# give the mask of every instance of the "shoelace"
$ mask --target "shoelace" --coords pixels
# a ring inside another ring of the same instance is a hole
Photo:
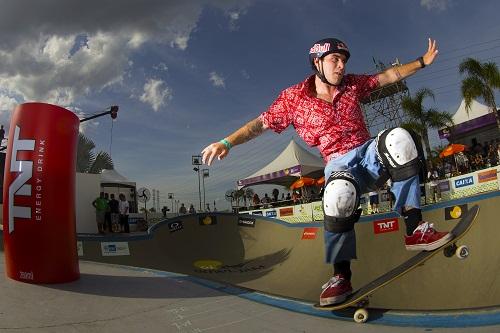
[[[322,289],[324,289],[328,287],[328,286],[332,286],[334,287],[341,282],[342,279],[343,281],[343,278],[341,278],[337,275],[335,275],[326,283],[322,286]]]
[[[423,223],[419,225],[415,231],[420,230],[422,231],[422,235],[420,239],[421,240],[422,240],[427,231],[432,232],[434,229],[434,224],[432,223],[427,222],[423,222]]]

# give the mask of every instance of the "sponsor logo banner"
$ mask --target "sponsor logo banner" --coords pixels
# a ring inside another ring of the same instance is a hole
[[[215,215],[207,215],[205,216],[199,216],[199,224],[203,226],[212,225],[218,224],[217,223],[217,219]]]
[[[468,207],[466,203],[462,205],[458,205],[449,207],[445,207],[445,220],[459,219],[460,218],[468,211]]]
[[[172,221],[168,223],[168,228],[171,233],[182,230],[183,229],[183,225],[182,221]]]
[[[472,185],[474,184],[473,176],[468,176],[470,177],[461,178],[454,181],[455,183],[455,188],[459,188]]]
[[[445,192],[450,191],[450,183],[447,179],[446,181],[442,181],[438,183],[438,186],[441,192]]]
[[[128,247],[128,242],[101,242],[101,250],[102,256],[126,256],[130,255],[129,246]]]
[[[376,234],[392,232],[398,231],[399,227],[398,218],[390,218],[388,219],[378,220],[373,222],[374,232]]]
[[[289,207],[287,208],[281,208],[279,211],[280,217],[287,216],[293,216],[293,207]]]
[[[490,170],[478,173],[478,179],[479,183],[487,182],[490,181],[497,180],[497,171],[496,169],[492,169]]]
[[[301,240],[312,239],[316,239],[316,235],[317,235],[318,228],[304,228]]]
[[[263,214],[263,212],[261,211],[254,211],[253,210],[252,215],[257,215],[262,216]]]
[[[268,217],[275,218],[277,215],[277,211],[275,210],[269,210],[271,211],[266,211],[266,217]]]
[[[238,220],[238,224],[239,226],[248,227],[255,227],[255,219],[242,217],[239,217]]]

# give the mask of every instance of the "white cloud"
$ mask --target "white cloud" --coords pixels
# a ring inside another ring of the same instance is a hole
[[[20,102],[31,101],[42,101],[67,106],[72,105],[78,97],[122,83],[129,73],[131,55],[140,47],[148,43],[166,44],[184,51],[188,48],[192,32],[195,30],[204,6],[212,5],[226,12],[232,11],[229,21],[237,21],[249,1],[221,0],[168,1],[160,0],[146,0],[139,2],[132,0],[122,0],[118,11],[114,2],[91,0],[84,2],[75,0],[57,1],[57,10],[53,10],[54,6],[27,0],[18,0],[3,3],[0,16],[0,88],[10,96],[15,96]],[[19,24],[19,17],[30,24]],[[85,38],[85,47],[81,47],[82,38]]]
[[[420,2],[421,6],[425,7],[428,11],[432,10],[443,11],[447,9],[452,3],[452,1],[450,0],[421,0]]]
[[[214,71],[209,74],[209,81],[211,81],[213,86],[217,87],[221,87],[225,88],[225,79],[217,73]]]
[[[246,10],[243,8],[239,10],[231,10],[226,13],[226,14],[229,18],[229,29],[232,31],[238,30],[238,22],[242,15],[246,14]]]
[[[147,104],[151,105],[154,111],[158,112],[160,108],[165,105],[168,101],[172,99],[172,92],[170,88],[166,86],[164,81],[155,79],[149,79],[144,86],[144,92],[139,99],[143,102]]]
[[[161,62],[157,65],[154,65],[153,68],[154,70],[161,71],[166,71],[164,72],[168,71],[168,67],[165,63]]]
[[[0,113],[9,112],[11,112],[18,103],[16,99],[9,96],[5,94],[1,94],[0,92]]]

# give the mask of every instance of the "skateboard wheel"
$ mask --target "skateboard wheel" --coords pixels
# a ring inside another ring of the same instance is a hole
[[[357,323],[365,323],[368,319],[368,311],[365,309],[361,308],[361,309],[356,310],[354,314],[354,321]]]
[[[462,245],[456,249],[456,256],[460,259],[464,259],[468,257],[470,253],[470,252],[467,246],[466,245]]]

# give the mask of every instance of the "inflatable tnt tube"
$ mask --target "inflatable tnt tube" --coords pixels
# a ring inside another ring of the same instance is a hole
[[[5,259],[7,276],[15,280],[32,283],[59,283],[72,281],[79,278],[79,270],[76,243],[75,216],[75,198],[76,152],[79,128],[79,119],[74,113],[58,106],[41,103],[26,103],[16,107],[12,116],[10,127],[4,177],[3,198],[3,226]]]

